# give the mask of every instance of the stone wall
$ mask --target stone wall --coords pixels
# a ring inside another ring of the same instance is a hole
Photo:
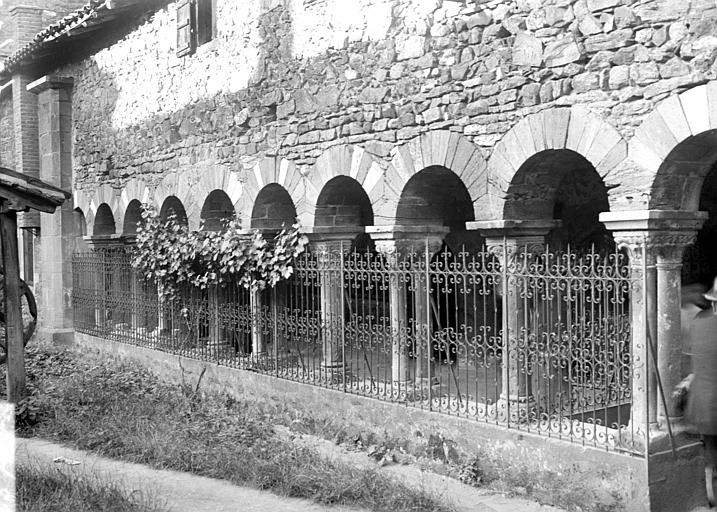
[[[12,99],[11,95],[6,93],[0,100],[0,166],[10,168],[14,168],[15,162],[15,154],[12,107]]]
[[[57,71],[74,77],[75,188],[91,195],[100,183],[120,189],[132,178],[141,177],[152,189],[168,173],[190,171],[200,175],[208,169],[238,173],[240,180],[261,157],[276,156],[291,160],[303,174],[328,147],[342,143],[362,146],[385,170],[395,147],[428,131],[447,130],[465,135],[489,159],[497,142],[525,116],[542,110],[578,105],[599,117],[627,140],[660,99],[715,78],[717,10],[713,1],[630,0],[522,0],[461,3],[451,0],[362,0],[350,3],[265,0],[238,2],[217,1],[217,37],[189,57],[176,57],[176,4],[169,4],[127,37],[89,59]],[[644,175],[628,162],[603,177],[621,208],[642,208],[647,200]]]

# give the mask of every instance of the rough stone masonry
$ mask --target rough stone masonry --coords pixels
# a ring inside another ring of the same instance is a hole
[[[329,147],[340,144],[360,145],[385,167],[395,147],[427,131],[444,130],[460,133],[482,148],[486,155],[511,127],[530,113],[562,106],[580,105],[603,118],[626,139],[662,98],[715,78],[716,10],[714,1],[628,0],[538,0],[471,2],[448,0],[362,0],[350,2],[253,1],[246,2],[217,1],[217,37],[190,57],[176,57],[176,5],[170,3],[122,40],[83,61],[56,72],[75,77],[73,101],[75,188],[91,195],[100,183],[119,189],[131,178],[140,177],[152,188],[168,173],[220,168],[242,176],[256,160],[270,155],[286,158],[303,170]],[[603,177],[609,187],[615,185],[626,203],[644,203],[643,177],[628,166]]]

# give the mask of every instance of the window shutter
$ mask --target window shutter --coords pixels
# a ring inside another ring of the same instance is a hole
[[[212,0],[195,0],[196,4],[196,30],[197,47],[212,40],[213,34],[213,11]]]
[[[192,0],[182,0],[178,3],[177,10],[177,56],[179,57],[193,53],[195,49],[195,45],[193,29],[193,4]]]

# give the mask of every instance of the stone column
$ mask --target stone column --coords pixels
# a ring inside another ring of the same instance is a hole
[[[256,289],[250,290],[250,308],[252,319],[252,358],[257,359],[267,354],[267,346],[265,334],[266,319],[262,302],[262,290]]]
[[[366,228],[366,232],[371,235],[376,244],[376,249],[386,258],[389,271],[389,293],[392,345],[392,383],[400,389],[406,389],[411,381],[411,366],[410,355],[414,356],[415,362],[413,379],[415,384],[419,384],[423,378],[431,376],[433,367],[430,330],[431,306],[429,297],[430,285],[426,278],[430,256],[439,249],[449,229],[441,226],[372,226]],[[412,295],[413,309],[413,326],[409,320],[407,304],[409,290]],[[424,357],[427,361],[426,368],[423,367]]]
[[[114,288],[114,283],[108,283],[107,277],[110,271],[107,267],[107,262],[104,256],[101,260],[99,271],[95,274],[95,278],[94,282],[96,299],[95,304],[95,324],[98,330],[102,332],[107,328],[112,312],[108,304],[108,295],[116,291]],[[104,255],[104,251],[122,247],[122,240],[121,235],[104,235],[100,236],[86,236],[85,239],[88,245],[92,250]]]
[[[600,219],[613,233],[618,246],[628,248],[633,282],[631,302],[632,314],[632,392],[631,423],[638,426],[650,424],[653,428],[658,427],[658,417],[677,419],[674,403],[671,396],[672,391],[682,378],[680,370],[681,358],[681,276],[682,254],[685,247],[694,241],[697,231],[707,217],[706,212],[643,210],[623,212],[605,212],[600,215]],[[648,344],[651,340],[652,350]],[[662,392],[658,387],[661,383]]]
[[[543,250],[545,246],[545,237],[550,230],[559,225],[559,221],[551,219],[528,220],[506,220],[469,222],[465,225],[469,229],[477,229],[485,237],[488,250],[498,257],[504,274],[507,278],[502,279],[500,294],[502,299],[502,331],[503,335],[502,350],[502,390],[497,406],[498,419],[513,421],[526,421],[536,405],[532,388],[531,348],[529,342],[529,313],[526,303],[521,296],[527,291],[520,288],[520,282],[511,280],[509,270],[518,258],[529,258]]]
[[[40,257],[36,267],[39,273],[37,292],[42,311],[39,331],[41,335],[57,341],[72,337],[73,313],[71,301],[72,275],[72,252],[75,239],[72,202],[67,200],[55,214],[40,214],[41,237],[39,251]],[[46,76],[29,84],[26,90],[38,95],[36,103],[39,130],[33,135],[39,138],[39,177],[46,182],[66,190],[72,190],[71,135],[71,98],[72,78]]]
[[[317,227],[307,230],[310,242],[310,250],[316,254],[318,266],[320,294],[322,357],[321,364],[322,380],[336,384],[344,381],[348,369],[346,360],[344,332],[345,308],[344,258],[351,251],[352,243],[359,234],[363,232],[363,228],[354,228],[344,231],[338,231],[334,228],[326,228]]]

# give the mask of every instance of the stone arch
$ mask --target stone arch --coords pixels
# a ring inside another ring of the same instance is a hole
[[[133,201],[137,201],[141,204],[149,204],[158,207],[154,202],[154,197],[146,183],[142,179],[133,178],[125,184],[120,194],[118,204],[117,228],[119,233],[127,233],[124,224],[127,217],[127,209]]]
[[[228,194],[220,189],[215,189],[208,194],[203,204],[200,216],[202,229],[209,231],[222,231],[226,226],[226,222],[230,221],[236,214],[235,209]]]
[[[414,174],[407,182],[401,192],[395,215],[396,224],[401,225],[432,226],[448,227],[452,231],[465,229],[465,222],[474,220],[473,201],[467,188],[459,176],[446,167],[438,165],[431,165]]]
[[[227,169],[220,169],[215,166],[203,173],[195,188],[196,192],[194,194],[196,198],[204,198],[204,202],[200,206],[203,208],[210,195],[216,191],[223,191],[226,195],[233,206],[234,211],[237,215],[241,215],[241,203],[243,187],[238,178],[237,174]]]
[[[313,210],[307,203],[305,195],[305,179],[294,164],[288,160],[276,158],[265,158],[258,161],[248,172],[239,204],[238,211],[243,227],[247,228],[251,227],[252,212],[259,192],[268,185],[275,184],[285,189],[289,195],[296,210],[297,216],[303,226],[312,226]]]
[[[78,206],[73,209],[72,216],[74,240],[73,241],[73,251],[86,251],[88,248],[84,238],[87,234],[87,224],[84,211]]]
[[[132,199],[124,210],[124,216],[122,219],[122,227],[120,232],[125,235],[137,235],[137,230],[142,218],[142,202],[137,199]]]
[[[294,222],[297,216],[297,211],[292,198],[288,191],[282,186],[274,182],[266,185],[260,190],[255,199],[250,218],[250,228],[274,231],[290,227]]]
[[[177,199],[185,209],[187,217],[188,225],[190,230],[198,230],[200,222],[200,206],[196,202],[193,190],[194,185],[188,178],[188,173],[175,173],[165,176],[156,189],[154,194],[155,204],[159,206],[160,211],[162,206],[168,198],[173,197]]]
[[[159,213],[160,219],[166,220],[170,215],[174,215],[176,217],[176,221],[180,224],[189,225],[189,220],[185,205],[177,196],[169,195],[163,202],[160,208]]]
[[[93,236],[103,236],[116,234],[116,224],[114,215],[110,206],[106,202],[99,205],[95,214],[93,226]]]
[[[74,190],[72,195],[73,199],[73,207],[80,210],[82,213],[84,219],[85,213],[89,211],[91,200],[92,198],[82,190]]]
[[[310,169],[307,176],[305,194],[307,205],[311,208],[305,220],[314,226],[316,222],[316,209],[319,205],[319,197],[329,182],[338,177],[345,177],[355,183],[362,188],[370,203],[372,224],[373,222],[373,211],[384,199],[381,184],[383,180],[383,170],[373,156],[366,152],[362,147],[351,145],[336,145],[329,148],[322,153]]]
[[[402,191],[411,178],[416,174],[427,168],[436,167],[447,169],[456,175],[468,191],[473,207],[476,211],[480,208],[478,204],[486,194],[486,163],[480,148],[458,133],[445,130],[436,130],[425,133],[394,149],[391,163],[385,173],[385,177],[371,192],[369,196],[374,206],[375,224],[380,225],[396,224],[398,206]]]
[[[119,199],[116,190],[107,184],[103,184],[98,188],[88,206],[86,212],[86,223],[92,235],[95,235],[95,225],[97,213],[101,205],[106,204],[115,222],[120,217],[119,212]]]
[[[669,97],[659,102],[638,128],[630,141],[628,154],[631,160],[641,168],[650,184],[650,192],[647,200],[649,209],[694,211],[698,210],[703,182],[717,161],[717,82],[711,82]]]
[[[536,154],[566,150],[579,155],[589,162],[602,179],[606,180],[614,169],[627,158],[627,143],[613,126],[604,120],[582,107],[548,109],[525,117],[503,136],[491,153],[487,167],[487,193],[488,197],[487,208],[482,207],[475,210],[476,219],[483,220],[507,219],[506,212],[508,190],[517,175],[525,169],[525,164]]]
[[[373,209],[366,191],[358,181],[349,175],[338,175],[328,180],[321,189],[317,199],[314,220],[314,226],[324,228],[329,227],[340,228],[373,226]]]

